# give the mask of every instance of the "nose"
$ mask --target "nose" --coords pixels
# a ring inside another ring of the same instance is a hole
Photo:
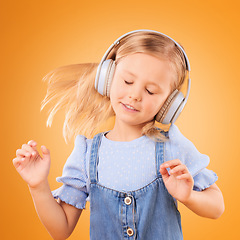
[[[135,101],[139,101],[138,102],[142,100],[141,91],[138,89],[131,89],[130,93],[129,94],[129,98]]]

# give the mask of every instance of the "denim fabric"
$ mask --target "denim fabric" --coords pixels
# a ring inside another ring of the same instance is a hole
[[[161,175],[158,170],[160,166],[164,161],[164,143],[156,143],[156,178],[146,186],[135,191],[123,192],[114,190],[100,185],[98,181],[98,152],[101,142],[102,134],[99,134],[94,137],[91,150],[89,166],[90,188],[90,240],[97,240],[101,239],[108,240],[123,240],[127,239],[144,240],[178,240],[183,239],[181,225],[180,214],[177,209],[174,200],[165,187]],[[128,199],[130,203],[125,201]]]

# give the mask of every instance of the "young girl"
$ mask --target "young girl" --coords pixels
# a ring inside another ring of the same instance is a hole
[[[106,52],[100,64],[91,64],[73,65],[57,69],[46,76],[49,82],[48,92],[43,102],[43,107],[50,102],[55,102],[51,110],[47,124],[51,124],[54,115],[59,109],[66,108],[66,116],[64,126],[64,136],[67,141],[74,135],[76,137],[74,150],[68,159],[63,170],[63,176],[57,179],[63,186],[51,193],[47,179],[50,166],[50,152],[45,146],[41,146],[42,158],[37,151],[37,144],[33,139],[16,151],[16,157],[13,161],[14,166],[28,185],[38,214],[43,224],[54,239],[65,239],[70,236],[85,206],[86,201],[90,201],[90,240],[127,239],[149,240],[162,239],[183,239],[182,233],[180,215],[177,209],[177,201],[182,203],[198,215],[210,218],[217,218],[224,212],[224,204],[221,192],[215,183],[217,177],[215,173],[206,169],[210,159],[205,155],[199,153],[192,143],[182,135],[174,123],[182,109],[186,103],[190,87],[189,73],[190,69],[188,58],[182,47],[170,37],[155,31],[147,30],[139,30],[125,34],[114,42]],[[115,115],[115,122],[112,130],[97,134],[105,121]],[[165,132],[156,126],[155,121],[170,126]],[[186,98],[180,90],[183,84],[187,84],[187,93]]]

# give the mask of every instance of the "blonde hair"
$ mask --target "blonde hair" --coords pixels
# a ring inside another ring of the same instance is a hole
[[[66,109],[63,131],[63,135],[66,142],[77,135],[82,134],[89,138],[99,132],[103,124],[111,117],[115,115],[108,97],[100,95],[95,89],[94,85],[98,64],[95,63],[77,64],[61,67],[54,70],[46,75],[43,80],[48,82],[48,86],[47,93],[42,103],[42,110],[48,103],[52,103],[47,122],[47,126],[51,126],[55,113],[61,109]],[[166,37],[152,32],[136,32],[122,39],[120,44],[113,48],[107,58],[114,59],[117,65],[119,60],[130,54],[139,53],[146,53],[161,59],[168,61],[173,71],[173,79],[172,90],[180,89],[187,73],[185,58],[183,52],[176,45],[173,41]],[[163,141],[167,139],[155,125],[155,119],[145,125],[141,133],[150,137],[158,141]]]

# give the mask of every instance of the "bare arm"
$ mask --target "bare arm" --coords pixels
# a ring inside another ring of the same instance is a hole
[[[211,218],[215,219],[221,216],[224,211],[224,202],[222,194],[220,190],[215,183],[203,191],[199,192],[193,190],[193,186],[194,182],[192,177],[187,168],[179,159],[174,159],[166,162],[161,165],[160,169],[161,175],[162,173],[163,180],[168,191],[173,197],[182,203],[195,213],[203,217]],[[167,168],[171,169],[168,174]]]
[[[48,149],[44,146],[41,147],[43,157],[40,156],[36,148],[37,143],[31,140],[28,144],[24,144],[21,149],[17,150],[16,154],[17,158],[13,159],[13,163],[15,167],[18,172],[28,185],[33,199],[36,210],[40,219],[47,230],[54,239],[64,239],[68,238],[74,229],[77,222],[80,216],[82,211],[72,206],[62,202],[57,202],[52,195],[47,179],[50,167],[50,153]]]
[[[82,211],[81,209],[78,209],[70,205],[63,202],[58,202],[54,199],[52,195],[47,181],[46,183],[41,185],[36,188],[29,187],[34,203],[36,210],[41,221],[46,228],[50,235],[55,239],[65,239],[69,237],[73,231],[80,216]]]
[[[200,192],[196,191],[192,191],[190,198],[186,201],[182,203],[191,210],[200,216],[205,217],[216,219],[220,217],[224,211],[224,202],[222,194],[220,190],[216,184],[213,184],[208,188]]]

